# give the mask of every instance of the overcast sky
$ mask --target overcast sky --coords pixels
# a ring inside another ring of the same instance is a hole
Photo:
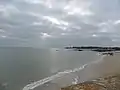
[[[90,44],[97,45],[120,45],[120,14],[120,1],[118,0],[65,0],[0,0],[0,46],[19,46],[40,47],[62,47],[70,45],[92,45]]]

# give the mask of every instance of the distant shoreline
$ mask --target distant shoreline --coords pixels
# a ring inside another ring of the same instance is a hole
[[[120,47],[116,47],[112,46],[111,47],[107,46],[109,47],[105,46],[106,47],[102,46],[101,47],[99,46],[79,46],[81,47],[77,46],[68,46],[70,47],[65,47],[65,49],[71,49],[79,51],[89,50],[92,51],[101,52],[105,52],[116,51],[120,51]]]

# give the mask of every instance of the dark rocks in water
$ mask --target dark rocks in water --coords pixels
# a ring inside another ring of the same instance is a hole
[[[105,52],[107,53],[102,53],[102,55],[108,55],[113,56],[115,54],[111,52]]]
[[[88,81],[81,83],[69,86],[61,88],[61,90],[120,90],[120,75],[108,75],[110,76],[101,77],[97,79],[89,81]]]
[[[96,50],[92,50],[90,51],[102,52],[108,52],[113,51],[115,50],[111,50],[99,49],[94,49]]]
[[[84,51],[82,50],[78,49],[80,50],[77,51]]]
[[[80,51],[87,50],[99,52],[103,52],[114,51],[120,51],[120,47],[104,47],[90,46],[83,46],[79,47],[73,46],[71,47],[65,47],[65,49],[72,49],[77,51],[78,50],[82,50]]]
[[[78,49],[74,49],[74,51],[82,51],[84,50]]]

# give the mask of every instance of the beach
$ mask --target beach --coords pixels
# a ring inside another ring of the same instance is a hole
[[[71,85],[75,85],[81,83],[90,81],[95,80],[99,78],[104,78],[105,76],[114,75],[119,75],[120,73],[120,62],[119,57],[120,59],[120,54],[118,53],[116,53],[112,56],[101,56],[101,59],[99,60],[94,61],[89,63],[78,69],[75,69],[70,71],[70,70],[63,72],[60,73],[56,75],[56,78],[53,78],[49,81],[49,77],[48,80],[47,78],[48,82],[44,83],[40,84],[42,85],[38,84],[41,82],[37,82],[33,84],[27,86],[30,88],[34,87],[32,88],[35,90],[40,90],[38,89],[45,90],[60,90],[60,88],[66,87]],[[25,90],[29,90],[28,88],[24,89]],[[61,89],[64,90],[70,90],[68,89]],[[73,90],[75,89],[70,89]],[[118,90],[117,88],[116,90]]]
[[[99,78],[93,80],[80,83],[73,85],[72,85],[65,87],[64,87],[59,90],[120,90],[120,74],[114,74],[116,75],[112,74],[114,75],[108,75],[103,77],[99,77]]]
[[[81,79],[79,83],[79,84],[72,85],[61,89],[62,90],[82,90],[80,89],[89,90],[118,90],[120,89],[119,85],[120,87],[120,53],[116,53],[112,56],[107,56],[103,57],[103,59],[97,62],[94,62],[90,64],[89,63],[87,67],[86,65],[86,69],[85,67],[82,72],[78,72],[80,73],[78,74]],[[100,78],[102,79],[99,79]]]

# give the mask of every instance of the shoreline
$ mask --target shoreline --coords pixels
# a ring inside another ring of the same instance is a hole
[[[120,53],[116,53],[112,56],[108,56],[104,55],[105,56],[101,57],[101,59],[87,64],[87,66],[85,68],[78,72],[77,73],[81,79],[80,78],[80,82],[83,81],[85,81],[100,77],[111,74],[120,74]]]
[[[104,58],[96,63],[92,62],[94,63],[91,63],[91,66],[89,63],[87,67],[82,70],[84,71],[80,73],[82,74],[79,74],[81,78],[84,78],[84,80],[79,82],[80,83],[70,85],[70,86],[63,87],[62,86],[60,90],[76,90],[77,87],[77,90],[82,90],[80,89],[84,90],[82,89],[87,90],[110,90],[108,89],[113,90],[119,90],[120,88],[120,53],[116,53],[112,56],[108,56],[102,57]],[[82,75],[83,73],[83,77]]]
[[[104,55],[100,57],[102,58],[99,60],[94,61],[84,65],[82,65],[82,67],[75,69],[71,70],[67,70],[63,72],[59,72],[59,73],[50,77],[43,79],[39,81],[37,81],[33,83],[27,85],[22,89],[25,90],[33,89],[33,90],[38,87],[42,87],[42,85],[46,85],[46,83],[53,84],[57,85],[59,89],[55,89],[58,90],[62,87],[67,87],[65,86],[73,85],[73,81],[75,85],[75,82],[74,80],[78,81],[76,83],[80,83],[84,81],[87,81],[92,80],[97,78],[102,77],[106,75],[115,74],[120,74],[120,62],[119,57],[120,59],[120,53],[116,53],[112,56],[108,56]],[[51,88],[50,90],[52,90]]]
[[[93,80],[80,83],[72,85],[65,87],[63,87],[59,90],[120,90],[120,74],[117,74],[113,75],[109,75],[102,77],[97,78]]]

